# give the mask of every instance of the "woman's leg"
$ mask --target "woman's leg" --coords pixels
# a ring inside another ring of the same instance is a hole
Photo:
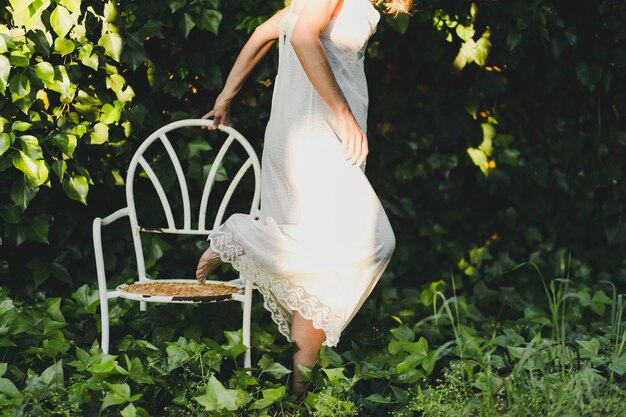
[[[318,358],[318,354],[325,339],[325,332],[320,329],[314,328],[312,320],[308,320],[302,317],[298,312],[294,312],[291,327],[291,339],[297,346],[299,350],[293,355],[294,376],[293,381],[293,392],[304,392],[306,388],[306,382],[303,381],[297,365],[302,365],[308,368],[312,368],[316,363]]]

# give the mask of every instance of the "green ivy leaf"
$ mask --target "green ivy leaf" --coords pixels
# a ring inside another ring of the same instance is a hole
[[[292,372],[292,371],[286,368],[286,367],[279,363],[275,363],[271,356],[267,355],[263,355],[263,357],[259,361],[259,366],[264,373],[268,373],[274,377],[274,378],[279,379],[288,374]]]
[[[113,124],[118,122],[121,115],[121,110],[113,105],[106,103],[102,108],[102,112],[100,118],[100,122],[106,124],[106,125]]]
[[[58,160],[54,160],[51,167],[53,171],[57,176],[59,180],[63,180],[67,167],[67,165],[66,161],[56,159]]]
[[[113,32],[109,32],[102,36],[98,42],[98,45],[103,47],[105,51],[105,54],[113,59],[117,62],[119,62],[120,57],[122,49],[122,40],[121,36],[117,33]]]
[[[144,48],[144,37],[143,37],[138,33],[134,33],[132,34],[128,34],[125,38],[126,45],[127,47],[132,49],[143,50]]]
[[[228,357],[234,358],[246,351],[246,347],[243,343],[242,333],[240,329],[239,331],[225,331],[223,332],[227,340],[226,344],[222,345],[222,348],[225,350],[224,355]]]
[[[589,92],[593,91],[598,83],[602,77],[602,67],[598,65],[583,63],[585,62],[581,62],[576,65],[576,75],[579,81]]]
[[[472,39],[475,33],[475,28],[474,30],[473,25],[468,26],[464,26],[460,24],[458,24],[455,28],[456,34],[464,41],[468,41]]]
[[[134,71],[142,65],[148,59],[146,54],[143,49],[132,49],[128,48],[130,49],[126,49],[124,62],[126,62],[130,68]]]
[[[132,131],[132,125],[130,121],[129,120],[125,120],[121,125],[124,129],[124,133],[125,137],[129,138]]]
[[[385,20],[389,26],[402,35],[404,35],[408,28],[410,21],[409,17],[405,14],[401,14],[396,17],[392,17],[389,15],[387,15]]]
[[[51,216],[44,214],[33,217],[27,224],[26,231],[27,234],[32,240],[47,244],[49,244],[48,237]]]
[[[185,6],[186,2],[186,0],[167,0],[167,3],[172,13],[174,13],[181,8]]]
[[[78,307],[76,311],[77,314],[94,314],[98,308],[99,302],[99,294],[97,289],[91,290],[87,284],[84,284],[75,291],[70,297],[75,300]],[[100,367],[97,371],[100,372],[106,372],[106,368],[114,368],[113,361],[113,357],[110,355],[104,355],[99,359],[101,360]]]
[[[185,38],[187,38],[190,32],[195,26],[196,25],[194,20],[192,16],[187,13],[183,13],[178,22],[179,26],[183,31]]]
[[[105,21],[110,23],[115,21],[115,20],[117,16],[117,12],[115,4],[113,1],[107,1],[104,6],[103,15]]]
[[[164,26],[163,22],[156,20],[150,20],[146,21],[143,26],[140,33],[144,36],[155,37],[163,39],[164,37],[162,30],[163,26]]]
[[[399,374],[393,375],[393,380],[405,384],[414,384],[421,379],[423,379],[425,375],[420,371],[416,369],[411,369],[406,372]]]
[[[395,338],[399,341],[408,342],[412,342],[415,338],[415,334],[408,326],[404,325],[399,327],[390,330],[390,331],[394,337]]]
[[[218,11],[204,8],[197,19],[196,23],[199,29],[210,32],[217,35],[220,23],[222,19],[222,14]]]
[[[131,360],[125,353],[124,357],[126,364],[127,369],[120,367],[119,372],[124,375],[127,375],[135,382],[139,384],[154,384],[155,382],[153,378],[145,371],[142,363],[139,358],[135,357]]]
[[[285,397],[286,391],[286,386],[282,386],[277,388],[265,389],[262,390],[262,394],[263,398],[256,401],[250,405],[250,409],[264,409],[279,401]]]
[[[32,125],[32,123],[21,121],[16,121],[12,124],[11,128],[11,132],[23,132],[29,129]]]
[[[2,38],[2,42],[0,44],[4,46],[5,50],[2,50],[1,53],[4,53],[8,51],[6,50],[14,49],[16,46],[9,31],[5,31],[2,33],[0,33],[0,38]]]
[[[376,404],[392,404],[395,402],[390,399],[391,398],[384,397],[379,393],[375,393],[365,398],[368,400]]]
[[[220,411],[225,409],[232,411],[239,409],[239,405],[237,404],[238,390],[226,389],[214,375],[212,375],[207,385],[206,385],[204,394],[193,398],[208,411]]]
[[[13,67],[28,67],[30,63],[30,59],[32,55],[32,50],[24,45],[22,48],[11,51],[9,59],[10,62]]]
[[[300,364],[298,364],[298,370],[303,381],[308,382],[312,380],[312,369]]]
[[[35,72],[38,78],[43,81],[53,81],[55,73],[54,68],[49,62],[39,62],[35,67]]]
[[[70,103],[74,98],[77,86],[71,82],[65,67],[61,65],[54,66],[54,78],[42,79],[45,86],[61,95],[61,101],[64,103]]]
[[[74,107],[78,112],[84,116],[90,121],[95,121],[98,116],[98,109],[102,102],[95,96],[90,95],[86,92],[80,89],[74,102]]]
[[[129,102],[135,97],[135,95],[134,91],[131,86],[127,86],[124,90],[117,93],[116,92],[116,97],[119,101],[124,103]]]
[[[133,404],[131,403],[122,410],[120,412],[121,416],[124,417],[136,417],[137,413],[137,410]]]
[[[26,38],[30,40],[36,52],[41,55],[46,57],[50,55],[51,49],[50,43],[46,35],[47,32],[45,32],[39,29],[34,30],[26,32]]]
[[[474,55],[473,59],[476,64],[482,67],[486,64],[487,58],[491,49],[490,32],[488,28],[476,43]]]
[[[5,205],[4,207],[0,207],[0,218],[5,222],[11,224],[16,224],[21,223],[22,217],[20,208],[14,205]]]
[[[49,168],[43,160],[36,160],[32,158],[26,153],[24,151],[20,151],[15,153],[12,160],[14,166],[25,174],[31,182],[31,186],[35,187],[44,183],[48,178]]]
[[[22,212],[27,208],[29,204],[33,197],[38,193],[39,187],[32,187],[29,182],[30,181],[25,181],[23,176],[20,176],[20,178],[16,179],[13,184],[11,188],[10,195],[11,199],[17,206],[21,208]]]
[[[575,340],[581,347],[580,352],[581,358],[596,358],[598,355],[600,347],[599,341],[595,338],[591,338],[590,340]]]
[[[0,54],[2,54],[6,53],[9,49],[6,40],[7,37],[10,39],[10,36],[7,36],[7,34],[5,33],[0,33]]]
[[[37,137],[30,135],[24,135],[19,137],[23,150],[33,159],[43,159],[43,153],[38,141]]]
[[[59,4],[55,9],[50,16],[50,23],[55,33],[61,38],[65,37],[71,28],[73,24],[72,19],[70,13],[66,8]]]
[[[107,125],[103,123],[96,123],[93,128],[93,130],[90,135],[91,139],[91,144],[102,144],[107,142],[109,137],[109,129]]]
[[[413,369],[424,360],[427,356],[426,350],[418,353],[412,353],[406,357],[403,361],[396,366],[396,373],[401,374]]]
[[[211,146],[206,139],[198,138],[188,143],[188,157],[191,158],[199,156],[202,151],[207,151],[211,150]]]
[[[176,343],[169,343],[166,349],[167,357],[167,370],[170,371],[179,367],[184,363],[191,357],[189,353],[185,350],[185,348]]]
[[[26,76],[19,74],[12,77],[9,83],[9,89],[11,93],[12,102],[16,103],[15,102],[29,95],[30,91],[31,91],[30,82]]]
[[[93,44],[85,44],[80,47],[78,51],[78,58],[82,64],[96,71],[98,70],[99,60],[98,55],[93,53]]]
[[[57,280],[68,283],[68,284],[72,284],[72,279],[67,268],[58,262],[55,261],[50,264],[50,268],[52,273]]]
[[[77,139],[75,135],[62,133],[58,133],[52,136],[52,140],[55,144],[63,153],[69,157],[73,157],[73,153],[77,145]]]
[[[33,280],[34,280],[35,288],[37,288],[43,283],[48,280],[51,274],[50,267],[49,269],[50,264],[48,262],[44,262],[37,259],[32,259],[27,265],[28,268],[32,270]]]
[[[2,155],[9,149],[15,138],[15,135],[12,133],[0,133],[0,156]]]
[[[484,152],[479,149],[475,148],[467,148],[467,152],[470,157],[475,165],[478,166],[485,175],[487,174],[487,168],[484,166],[487,161],[487,157]]]
[[[81,0],[60,0],[59,3],[60,4],[66,7],[70,12],[75,13],[80,13]]]
[[[130,388],[128,384],[125,383],[121,384],[113,384],[107,382],[106,384],[110,391],[106,393],[101,406],[100,411],[101,411],[113,405],[119,405],[128,402],[130,402],[131,398]]]
[[[326,375],[331,383],[334,384],[338,383],[341,379],[346,379],[346,376],[344,374],[344,370],[343,366],[338,368],[323,368],[323,371]]]
[[[106,78],[106,84],[107,88],[111,89],[113,92],[117,94],[122,91],[122,90],[126,83],[126,81],[123,76],[122,76],[118,74],[113,74]]]
[[[601,316],[605,314],[606,306],[613,304],[613,300],[606,295],[602,290],[597,290],[594,294],[591,301],[591,307],[594,312]]]
[[[438,351],[430,351],[421,363],[422,368],[426,371],[427,374],[431,374],[433,371],[436,363],[439,358],[439,354]]]
[[[88,181],[86,177],[81,175],[77,175],[73,176],[66,176],[63,180],[63,187],[66,194],[72,199],[80,202],[87,205],[87,195],[89,190],[89,186]]]
[[[64,38],[59,37],[55,39],[54,44],[54,51],[62,56],[68,55],[74,51],[75,47],[75,43],[71,40]]]
[[[46,311],[50,317],[57,321],[63,323],[67,323],[61,311],[60,305],[61,303],[61,297],[50,297],[46,299]]]
[[[4,394],[10,397],[20,397],[21,393],[17,388],[12,381],[6,378],[2,377],[0,379],[0,393]]]
[[[7,85],[11,69],[11,65],[8,58],[4,55],[0,55],[0,94],[5,95]]]

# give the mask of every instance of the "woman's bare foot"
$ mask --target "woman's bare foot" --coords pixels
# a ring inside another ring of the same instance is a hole
[[[200,283],[204,283],[210,272],[211,272],[223,263],[220,257],[220,255],[209,248],[203,254],[200,258],[198,264],[196,272],[196,278]]]
[[[302,397],[307,393],[310,383],[305,381],[294,381],[292,385],[292,391],[298,398]]]

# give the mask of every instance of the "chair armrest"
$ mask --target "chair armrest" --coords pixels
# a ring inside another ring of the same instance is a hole
[[[121,218],[129,215],[129,209],[130,208],[126,207],[116,211],[110,215],[101,220],[103,225],[108,225]]]
[[[107,287],[105,270],[104,265],[104,260],[101,235],[101,226],[110,224],[123,217],[129,215],[129,211],[128,207],[126,207],[116,211],[103,219],[98,217],[93,220],[93,234],[94,252],[96,265],[96,269],[99,289],[100,294],[106,296]]]

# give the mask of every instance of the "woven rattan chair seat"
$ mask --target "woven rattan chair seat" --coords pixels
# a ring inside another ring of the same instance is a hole
[[[233,298],[233,295],[242,293],[242,287],[217,281],[207,281],[204,283],[200,283],[193,280],[155,280],[148,282],[137,282],[130,284],[125,284],[121,285],[116,289],[121,297],[135,299],[141,299],[147,301],[163,302],[165,300],[195,302],[225,301]]]

